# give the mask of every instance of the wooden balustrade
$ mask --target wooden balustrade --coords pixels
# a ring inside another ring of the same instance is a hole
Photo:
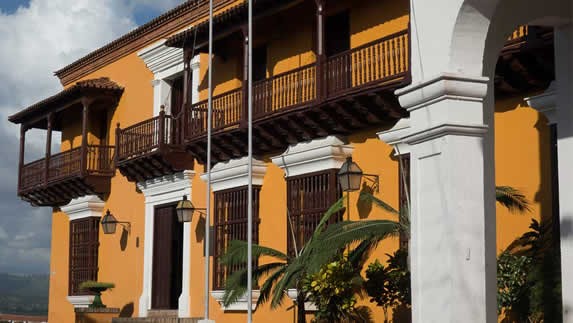
[[[303,66],[271,77],[253,84],[253,116],[255,120],[260,119],[284,110],[312,104],[320,98],[329,99],[346,94],[346,92],[379,83],[403,79],[409,71],[409,30],[399,32],[331,57],[322,62],[321,76],[317,76],[319,62]],[[178,144],[183,132],[185,140],[189,141],[205,135],[207,131],[207,99],[195,104],[185,106],[180,118],[165,116],[163,129],[161,125],[161,116],[155,117],[119,131],[117,150],[118,160],[132,159],[150,153],[162,143],[161,137],[172,143]],[[212,130],[219,131],[246,124],[247,117],[244,112],[243,88],[237,89],[212,97]],[[319,79],[325,83],[324,90],[317,89]],[[327,92],[319,96],[319,91]]]
[[[178,143],[179,139],[174,126],[176,121],[172,116],[166,115],[162,112],[159,116],[143,121],[124,129],[118,129],[119,133],[117,137],[117,154],[118,160],[122,160],[146,154],[151,152],[155,149],[159,148],[160,145],[165,144]]]
[[[115,170],[113,162],[114,155],[113,154],[115,147],[111,146],[88,145],[86,152],[87,156],[83,156],[81,147],[74,148],[57,154],[51,155],[47,164],[45,158],[24,165],[20,170],[21,176],[20,191],[24,191],[45,185],[74,177],[80,177],[86,175],[90,175],[113,176]],[[82,169],[82,159],[86,160],[86,169]]]
[[[409,69],[409,35],[407,31],[403,31],[330,57],[326,60],[325,77],[327,92],[327,96],[339,95],[346,91],[365,86],[374,82],[383,82],[406,76]]]
[[[20,169],[21,174],[20,185],[20,190],[29,189],[41,184],[44,182],[45,168],[45,158],[26,164]]]
[[[212,97],[212,128],[216,130],[238,125],[244,116],[242,112],[242,100],[243,98],[242,87],[234,90]],[[207,111],[208,101],[204,100],[195,104],[188,106],[186,115],[187,117],[185,124],[187,128],[185,132],[188,138],[204,134],[207,130]]]

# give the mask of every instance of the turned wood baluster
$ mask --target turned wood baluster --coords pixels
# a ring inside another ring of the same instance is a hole
[[[47,118],[47,128],[46,149],[45,161],[44,178],[44,183],[47,185],[49,178],[50,161],[51,153],[52,132],[53,122],[54,117],[53,113],[50,113]]]

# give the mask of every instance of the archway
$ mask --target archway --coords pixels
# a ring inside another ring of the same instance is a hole
[[[525,5],[517,0],[413,0],[411,4],[412,16],[412,86],[397,91],[402,106],[410,111],[410,132],[402,141],[411,145],[412,171],[412,297],[414,322],[457,322],[470,320],[476,322],[497,322],[496,289],[496,265],[494,139],[494,109],[493,76],[498,55],[505,41],[515,26],[528,23],[558,25],[568,21],[571,15],[570,0],[531,1]],[[571,89],[568,80],[573,71],[567,59],[557,59],[563,81]],[[573,132],[573,126],[564,126],[559,135],[563,139],[559,146],[559,155],[570,155],[564,140]],[[564,166],[560,170],[560,193],[564,182],[572,182],[573,175],[561,170]],[[562,221],[567,210],[573,217],[573,206],[566,203],[561,208]],[[566,49],[573,38],[570,33],[564,33]],[[572,298],[564,294],[565,314]],[[568,270],[564,270],[563,291],[567,288],[565,283]],[[562,96],[563,103],[573,102],[568,97]],[[564,119],[573,113],[562,111]],[[565,322],[573,320],[565,315]]]

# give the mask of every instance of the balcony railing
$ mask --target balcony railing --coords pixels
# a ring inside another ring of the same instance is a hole
[[[167,116],[162,110],[159,116],[152,118],[123,129],[116,129],[117,153],[118,161],[137,157],[150,153],[164,145],[179,142],[179,137],[175,130],[174,123],[179,121],[168,114]]]
[[[113,163],[114,152],[115,146],[92,145],[88,145],[85,150],[80,147],[69,150],[50,156],[47,161],[45,158],[24,165],[20,170],[20,191],[24,191],[40,187],[71,178],[91,175],[100,176],[113,176],[115,171]]]
[[[310,106],[324,100],[330,100],[378,84],[388,83],[405,78],[409,70],[409,32],[405,30],[330,57],[325,60],[303,66],[287,72],[275,75],[253,84],[253,109],[254,121],[285,110],[306,105]],[[212,129],[215,131],[237,126],[246,121],[243,96],[243,89],[239,88],[223,94],[213,97],[213,124]],[[207,102],[206,100],[187,107],[187,119],[185,123],[185,139],[190,140],[205,134],[207,127]]]

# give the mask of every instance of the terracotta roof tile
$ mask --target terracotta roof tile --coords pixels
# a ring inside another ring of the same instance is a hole
[[[54,107],[79,98],[88,90],[95,90],[110,91],[115,92],[118,96],[122,93],[124,88],[113,81],[106,77],[102,77],[95,79],[91,79],[80,81],[56,94],[38,102],[20,111],[13,115],[9,116],[8,121],[15,123],[21,123],[28,117],[34,114],[37,114]]]

